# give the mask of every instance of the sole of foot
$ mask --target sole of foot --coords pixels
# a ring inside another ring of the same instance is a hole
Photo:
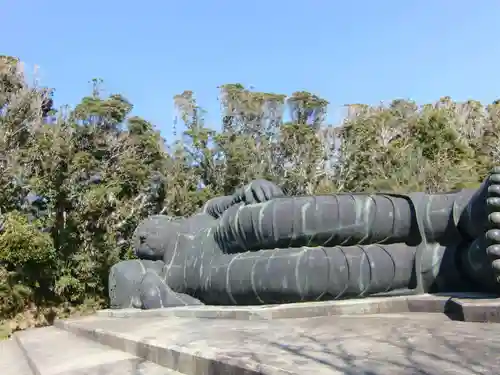
[[[490,226],[486,233],[486,237],[488,244],[486,251],[490,259],[491,263],[497,282],[500,282],[500,167],[495,167],[488,178],[489,185],[487,192],[487,200],[486,200],[488,212],[489,212],[488,219]]]

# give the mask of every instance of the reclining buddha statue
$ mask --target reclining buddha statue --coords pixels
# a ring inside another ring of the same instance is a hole
[[[361,297],[402,289],[417,293],[456,292],[477,292],[500,293],[500,167],[495,167],[479,188],[439,194],[413,193],[407,195],[395,194],[347,194],[290,197],[270,181],[255,180],[230,195],[209,200],[200,212],[188,218],[173,219],[167,216],[155,215],[140,222],[134,234],[133,243],[137,259],[119,262],[110,269],[109,290],[111,308],[138,308],[147,309],[199,304],[236,305],[276,304]]]

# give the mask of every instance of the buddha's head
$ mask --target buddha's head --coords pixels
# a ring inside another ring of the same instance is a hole
[[[181,227],[181,220],[164,215],[153,215],[140,222],[135,231],[133,237],[133,245],[135,254],[139,259],[156,260],[163,260],[164,255],[168,250],[172,242],[177,236]]]

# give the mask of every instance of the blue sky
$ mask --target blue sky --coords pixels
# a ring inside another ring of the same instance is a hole
[[[475,99],[487,102],[500,97],[500,45],[500,1],[430,0],[409,1],[259,0],[246,1],[200,0],[195,1],[143,0],[104,0],[68,1],[0,0],[0,53],[18,56],[30,66],[39,65],[42,84],[56,88],[56,104],[74,104],[90,90],[89,80],[94,77],[104,78],[106,93],[121,92],[135,104],[134,113],[154,122],[167,139],[171,139],[174,114],[172,96],[187,89],[195,91],[199,103],[209,111],[207,123],[215,128],[219,127],[218,85],[237,82],[254,86],[256,90],[290,94],[299,89],[316,93],[330,101],[329,121],[338,122],[343,103],[375,103],[396,98],[410,98],[420,102],[433,101],[446,94],[458,100]]]

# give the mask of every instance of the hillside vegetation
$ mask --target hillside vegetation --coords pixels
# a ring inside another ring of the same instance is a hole
[[[100,80],[93,80],[93,91],[74,108],[54,107],[51,90],[26,81],[21,64],[14,58],[2,55],[0,62],[0,320],[5,333],[32,325],[49,323],[56,316],[89,311],[106,305],[107,275],[111,265],[130,256],[130,237],[138,221],[150,214],[191,215],[210,197],[231,193],[237,187],[255,178],[271,179],[284,187],[288,194],[328,194],[341,191],[424,191],[433,192],[476,186],[499,156],[500,104],[496,102],[486,106],[474,101],[457,103],[446,97],[433,104],[420,105],[406,100],[395,100],[386,106],[350,105],[344,123],[331,126],[324,122],[328,101],[308,92],[278,93],[254,92],[237,83],[220,86],[221,122],[213,129],[204,122],[204,111],[197,103],[193,92],[186,91],[174,97],[174,102],[185,130],[168,144],[148,120],[130,115],[133,104],[119,94],[102,97],[100,90]]]

